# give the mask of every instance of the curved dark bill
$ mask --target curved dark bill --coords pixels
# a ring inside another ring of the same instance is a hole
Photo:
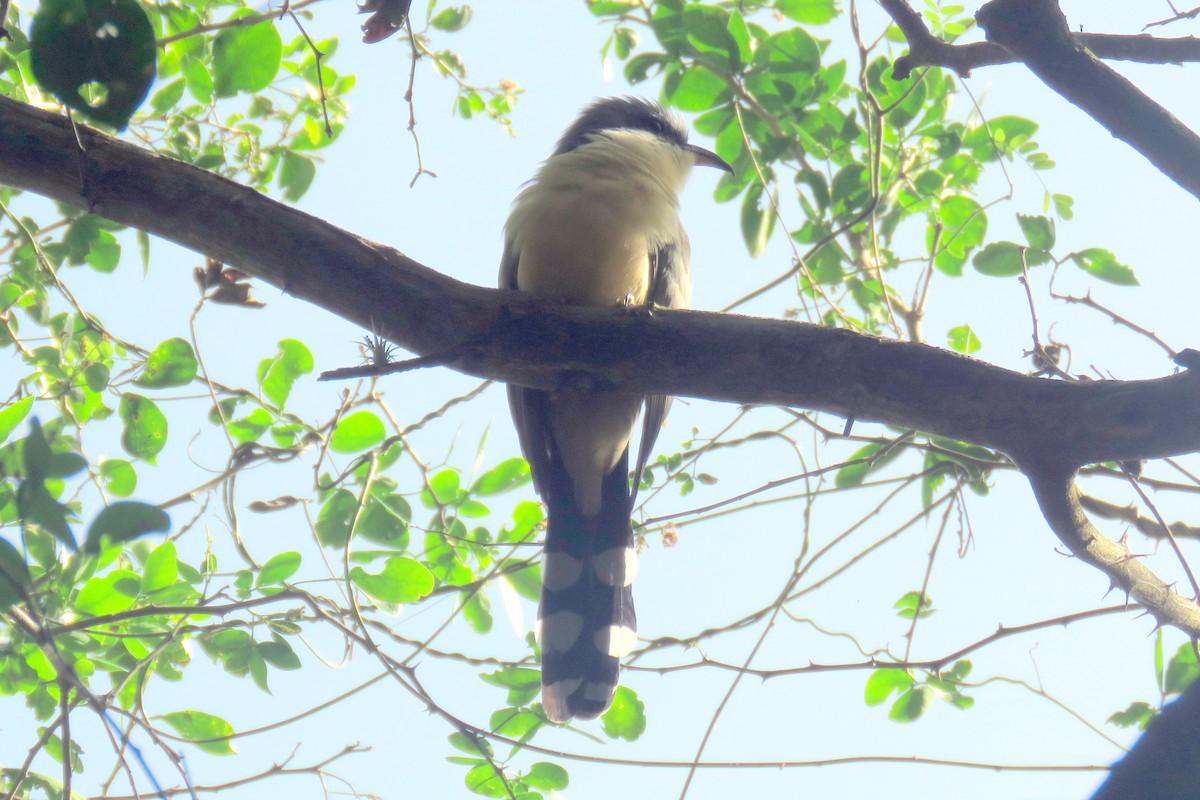
[[[711,151],[694,144],[686,144],[685,149],[694,155],[696,165],[709,166],[718,168],[730,173],[734,172],[732,167],[715,153]]]

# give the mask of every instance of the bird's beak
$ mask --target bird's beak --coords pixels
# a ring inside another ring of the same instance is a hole
[[[715,167],[730,173],[734,172],[732,167],[715,153],[697,145],[691,144],[687,144],[685,149],[693,155],[697,165]]]

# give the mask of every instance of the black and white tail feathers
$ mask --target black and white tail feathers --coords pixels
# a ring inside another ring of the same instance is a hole
[[[628,487],[628,449],[603,481],[600,513],[590,518],[579,513],[568,480],[547,487],[548,523],[542,569],[543,585],[539,614],[542,655],[543,706],[550,721],[565,722],[574,717],[591,720],[610,706],[617,685],[620,659],[632,650],[636,640],[636,621],[631,588],[637,570],[630,514],[631,494]]]

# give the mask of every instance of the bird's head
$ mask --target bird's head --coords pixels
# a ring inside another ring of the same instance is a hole
[[[584,150],[600,150],[612,159],[629,161],[630,166],[640,164],[657,172],[665,170],[673,174],[667,180],[677,191],[693,165],[710,166],[732,173],[733,168],[714,152],[688,142],[686,125],[681,118],[656,102],[630,97],[612,97],[598,100],[586,107],[559,140],[553,156]]]

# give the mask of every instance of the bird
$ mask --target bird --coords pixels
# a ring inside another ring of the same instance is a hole
[[[670,403],[670,397],[615,391],[547,391],[508,384],[509,406],[523,454],[530,466],[534,486],[548,509],[542,568],[543,585],[538,615],[542,668],[542,705],[546,718],[555,723],[596,718],[611,706],[618,683],[620,661],[636,644],[636,621],[631,588],[637,568],[631,516],[639,482]],[[609,97],[590,103],[563,133],[550,157],[517,195],[505,226],[499,286],[563,303],[597,307],[691,307],[690,243],[679,217],[679,194],[695,164],[734,172],[717,154],[688,142],[685,122],[657,102],[631,97]],[[639,413],[645,411],[632,486],[629,478],[630,444]]]

